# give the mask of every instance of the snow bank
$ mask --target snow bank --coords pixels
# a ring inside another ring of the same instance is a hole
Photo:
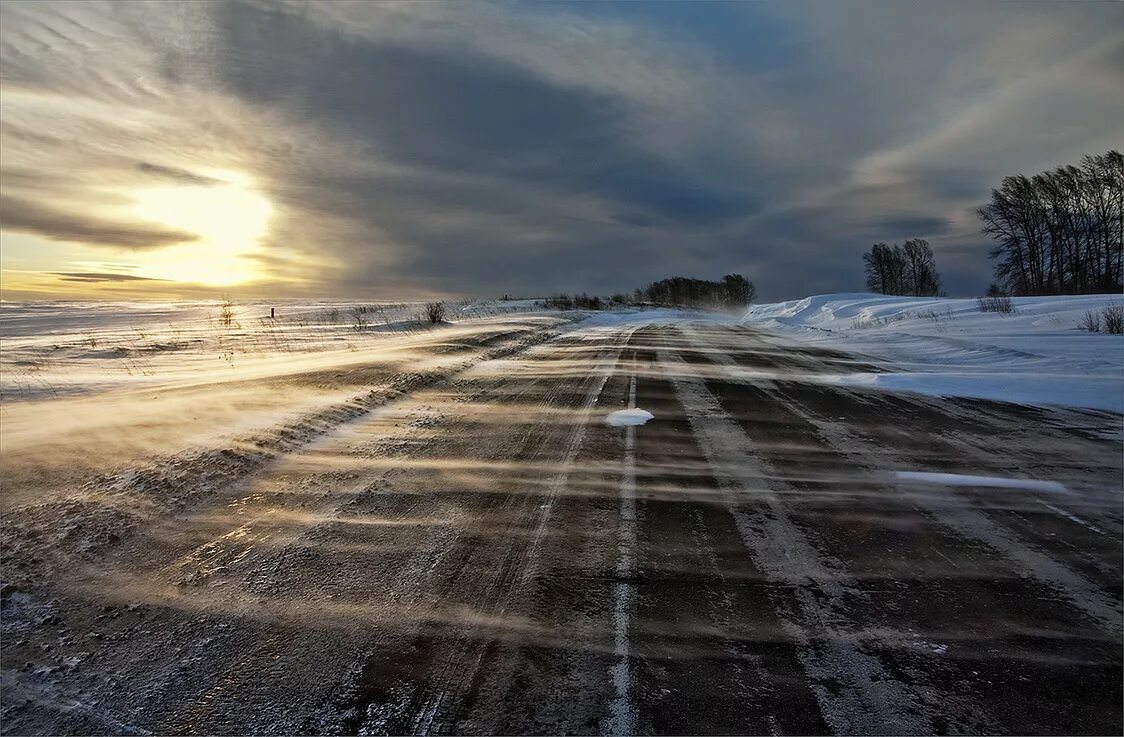
[[[940,396],[976,397],[1034,405],[1063,405],[1124,412],[1124,337],[1080,331],[1079,324],[1085,312],[1124,302],[1121,295],[1095,295],[1012,298],[1015,310],[1012,314],[981,312],[975,299],[918,298],[854,293],[819,295],[791,301],[751,306],[742,320],[803,342],[867,356],[890,373],[843,375],[834,379],[839,383]]]
[[[645,410],[638,408],[633,408],[613,412],[606,416],[606,423],[611,426],[618,427],[639,426],[643,425],[648,421],[654,418],[653,414]]]

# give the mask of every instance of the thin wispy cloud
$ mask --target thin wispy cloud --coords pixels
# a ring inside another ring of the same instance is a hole
[[[109,272],[56,272],[55,275],[61,278],[65,281],[88,283],[119,282],[148,281],[163,281],[128,274],[124,274]]]
[[[51,240],[76,242],[96,246],[107,246],[120,249],[157,249],[165,246],[194,241],[199,237],[190,232],[180,231],[139,222],[113,222],[91,215],[66,209],[54,209],[34,201],[0,195],[0,220],[6,229],[35,234]]]

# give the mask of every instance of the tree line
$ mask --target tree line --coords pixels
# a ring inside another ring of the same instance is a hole
[[[595,295],[591,296],[584,293],[571,295],[563,294],[556,294],[539,300],[543,306],[551,309],[570,310],[574,309],[595,310],[605,309],[615,303],[619,303],[617,296],[607,299]]]
[[[620,293],[607,298],[585,293],[572,295],[558,294],[543,298],[539,302],[542,306],[555,309],[570,310],[574,309],[597,310],[608,309],[615,305],[629,304],[714,310],[746,308],[755,297],[756,291],[752,282],[738,274],[728,274],[718,281],[703,280],[677,276],[654,282],[646,287],[636,289],[631,295]]]
[[[934,296],[940,294],[940,278],[932,249],[924,239],[915,238],[905,241],[902,245],[874,244],[869,252],[863,255],[867,288],[872,292],[891,295]]]
[[[748,279],[738,274],[727,274],[722,280],[714,281],[681,277],[672,277],[651,283],[645,288],[636,290],[635,297],[636,302],[647,302],[662,306],[696,309],[722,309],[747,307],[756,295],[755,287]]]
[[[1124,155],[1114,150],[1101,155],[1083,157],[1079,166],[1067,165],[1029,177],[1021,175],[1004,177],[1000,187],[992,190],[990,202],[976,211],[984,223],[982,231],[998,242],[989,255],[996,261],[995,276],[998,283],[992,290],[1018,295],[1069,294],[1121,292],[1122,287],[1122,248],[1124,228]]]

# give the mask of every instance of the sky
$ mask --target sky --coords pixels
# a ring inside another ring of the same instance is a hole
[[[763,302],[864,288],[861,255],[873,242],[925,238],[931,243],[950,296],[980,294],[990,280],[989,244],[974,213],[1005,175],[1036,172],[1124,146],[1124,4],[1113,2],[920,2],[868,0],[753,2],[364,2],[246,2],[0,3],[0,292],[3,298],[353,297],[370,299],[623,292],[673,274],[713,279],[734,271],[752,279]]]

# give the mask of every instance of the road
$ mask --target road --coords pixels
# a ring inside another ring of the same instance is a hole
[[[380,391],[281,433],[268,455],[227,448],[139,470],[146,490],[177,495],[175,505],[145,507],[143,521],[80,550],[35,548],[39,533],[20,538],[4,601],[4,733],[651,733],[1024,733],[1121,733],[1122,463],[1119,416],[877,392],[832,385],[835,373],[880,370],[853,356],[793,346],[749,327],[686,321],[678,324],[628,324],[538,337],[499,335],[449,374],[379,383]],[[898,474],[931,472],[1051,481],[1064,487],[1010,488]],[[610,427],[604,415],[634,405],[655,415],[640,428]],[[7,518],[6,526],[33,528],[33,512]],[[38,581],[27,572],[63,561]]]

